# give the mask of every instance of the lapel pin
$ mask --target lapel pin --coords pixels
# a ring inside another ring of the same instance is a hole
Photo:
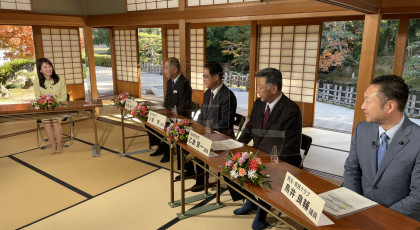
[[[404,145],[404,142],[403,141],[399,141],[400,146],[401,145]]]

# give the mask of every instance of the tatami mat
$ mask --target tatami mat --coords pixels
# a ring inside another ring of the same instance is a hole
[[[123,157],[118,156],[118,155],[102,149],[101,153],[101,157],[92,157],[92,147],[84,143],[75,141],[71,147],[64,150],[63,154],[53,155],[48,154],[49,149],[45,150],[35,150],[16,155],[16,157],[74,186],[91,195],[96,195],[121,184],[136,178],[149,172],[156,169],[155,167]]]
[[[45,177],[34,171],[9,158],[1,158],[0,163],[0,229],[15,229],[61,210],[86,199],[86,198]]]

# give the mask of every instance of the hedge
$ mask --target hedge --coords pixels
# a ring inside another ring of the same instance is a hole
[[[7,80],[9,75],[16,72],[22,67],[28,64],[32,66],[36,63],[35,59],[15,59],[15,60],[8,62],[7,61],[4,65],[0,66],[0,82],[1,84],[5,84],[6,80]]]
[[[98,55],[96,54],[94,55],[95,59],[95,66],[112,67],[112,62],[111,55]],[[83,61],[87,66],[89,65],[87,60],[84,58],[83,57]]]

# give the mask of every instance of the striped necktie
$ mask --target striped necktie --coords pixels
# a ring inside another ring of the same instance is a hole
[[[386,133],[384,131],[380,136],[381,142],[378,149],[377,154],[377,169],[379,169],[381,161],[382,161],[383,157],[385,154],[387,147],[387,141],[388,137]]]
[[[265,111],[263,123],[263,128],[264,128],[267,121],[269,117],[270,113],[270,108],[267,104],[267,107]]]
[[[209,107],[212,103],[214,95],[213,92],[211,92],[210,97],[209,103],[208,106]]]

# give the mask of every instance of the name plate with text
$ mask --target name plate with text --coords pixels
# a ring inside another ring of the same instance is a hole
[[[127,99],[125,103],[125,107],[124,105],[125,109],[126,109],[130,111],[131,111],[137,106],[137,102],[136,101],[131,99]]]
[[[210,157],[210,151],[212,143],[213,142],[209,139],[191,130],[189,134],[188,139],[187,145],[195,149],[208,157]]]
[[[150,111],[148,115],[148,119],[147,122],[162,129],[164,129],[165,128],[166,116],[160,114],[153,111]]]
[[[295,177],[291,173],[287,172],[282,188],[281,192],[296,206],[315,224],[318,226],[319,222],[321,218],[323,209],[325,204],[325,201],[305,185]]]

